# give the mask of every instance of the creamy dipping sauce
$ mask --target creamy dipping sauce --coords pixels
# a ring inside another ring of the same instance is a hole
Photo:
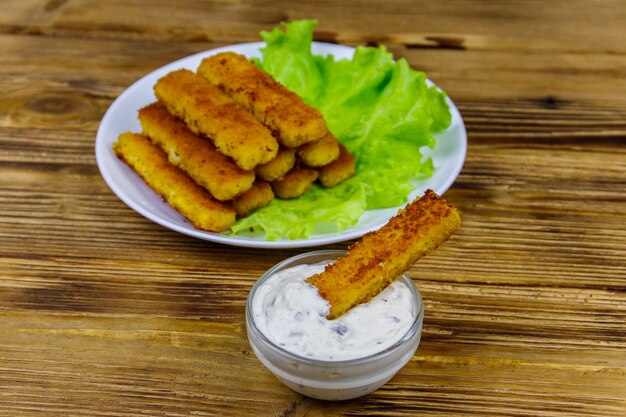
[[[315,264],[295,266],[278,272],[268,278],[258,289],[252,301],[252,313],[255,325],[269,340],[286,350],[300,356],[314,359],[335,361],[361,358],[385,350],[403,337],[412,326],[416,318],[417,310],[411,291],[402,281],[397,280],[369,302],[355,307],[334,321],[325,319],[331,306],[319,294],[315,287],[305,282],[307,278],[323,270],[327,262]]]

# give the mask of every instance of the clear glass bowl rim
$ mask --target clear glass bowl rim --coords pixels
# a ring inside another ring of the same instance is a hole
[[[317,366],[347,366],[355,364],[363,364],[375,361],[390,354],[402,345],[411,339],[422,326],[424,310],[421,294],[411,278],[404,274],[401,277],[409,288],[414,296],[416,303],[417,314],[411,326],[402,338],[384,350],[367,356],[352,359],[335,361],[315,359],[300,356],[284,349],[271,341],[257,328],[252,317],[251,306],[254,295],[258,289],[268,277],[278,270],[283,268],[287,264],[312,256],[341,256],[347,252],[344,250],[317,250],[303,253],[286,259],[280,262],[269,269],[261,276],[253,286],[249,293],[246,304],[246,320],[250,328],[255,335],[274,350],[287,357],[308,365]]]

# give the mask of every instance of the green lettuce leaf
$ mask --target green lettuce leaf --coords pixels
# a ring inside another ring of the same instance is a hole
[[[322,92],[323,82],[321,71],[311,50],[311,45],[313,37],[313,29],[317,24],[317,20],[301,20],[292,22],[286,26],[284,32],[277,28],[270,32],[261,32],[261,35],[267,46],[261,49],[263,56],[262,64],[257,60],[257,64],[272,75],[276,80],[300,96],[307,103],[314,105]]]
[[[433,134],[447,128],[451,121],[445,94],[433,86],[429,86],[423,73],[412,69],[404,59],[394,61],[392,55],[383,47],[357,47],[352,59],[335,60],[333,56],[314,56],[311,51],[312,34],[317,22],[313,20],[302,20],[285,24],[284,30],[277,29],[260,33],[267,45],[262,51],[263,58],[256,63],[280,82],[323,113],[331,131],[347,147],[357,160],[357,171],[354,177],[334,187],[326,189],[316,185],[303,196],[292,200],[275,200],[269,205],[256,211],[233,226],[233,233],[249,230],[263,230],[267,240],[308,238],[313,232],[340,231],[356,223],[364,210],[397,206],[405,203],[413,188],[409,181],[431,177],[434,169],[433,162],[422,153],[423,146],[433,148],[435,144]]]
[[[262,229],[265,233],[266,240],[293,239],[303,239],[308,237],[314,232],[325,232],[344,229],[355,224],[365,209],[365,194],[361,183],[352,178],[332,188],[327,189],[315,184],[312,189],[299,198],[288,200],[275,199],[267,206],[259,209],[249,216],[238,221],[232,228],[234,233],[245,231]]]

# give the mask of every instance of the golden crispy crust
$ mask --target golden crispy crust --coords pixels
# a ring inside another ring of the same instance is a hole
[[[233,200],[233,205],[239,216],[244,217],[251,213],[253,211],[270,203],[274,197],[274,194],[270,185],[270,184],[264,181],[256,181],[250,190],[239,196]]]
[[[276,135],[282,145],[291,148],[318,140],[327,133],[327,125],[321,113],[316,109],[306,104],[300,97],[277,82],[267,73],[261,70],[244,56],[230,52],[226,52],[204,59],[198,69],[198,74],[203,76],[251,112]]]
[[[309,277],[307,281],[318,288],[320,295],[330,303],[331,307],[328,319],[335,319],[356,305],[369,301],[403,273],[410,268],[413,263],[448,239],[460,225],[460,216],[458,210],[431,190],[427,190],[424,196],[409,204],[379,230],[364,235],[361,240],[352,245],[347,253],[325,269],[322,273]]]
[[[238,166],[245,170],[251,170],[258,165],[269,162],[275,157],[278,150],[278,143],[269,130],[265,127],[251,114],[220,90],[212,85],[204,78],[188,70],[179,70],[170,73],[157,81],[154,89],[156,97],[165,104],[169,112],[185,121],[190,130],[197,134],[201,134],[211,139],[220,152],[232,158]]]
[[[151,142],[147,137],[132,133],[125,133],[120,135],[117,142],[112,145],[117,156],[130,166],[145,181],[147,185],[160,195],[175,209],[191,222],[198,229],[215,232],[221,232],[230,228],[236,219],[236,213],[232,205],[214,200],[208,192],[190,179],[183,171],[169,163],[166,154]]]
[[[189,130],[184,122],[169,113],[164,105],[158,101],[139,110],[139,119],[143,129],[143,133],[147,136],[166,153],[170,162],[188,174],[194,181],[208,190],[218,200],[227,201],[249,190],[254,182],[255,176],[252,171],[244,171],[234,163],[232,159],[220,153],[210,141],[199,137]]]
[[[304,164],[310,167],[321,167],[329,164],[337,159],[340,154],[340,150],[339,143],[332,133],[328,132],[324,137],[314,142],[301,146],[298,150],[298,155]]]
[[[296,159],[296,150],[287,148],[281,147],[278,152],[277,156],[271,161],[265,164],[256,167],[255,172],[259,178],[269,182],[275,181],[280,179],[291,170],[295,163]]]
[[[272,182],[272,187],[275,194],[278,198],[286,199],[295,198],[300,196],[310,189],[312,185],[318,176],[318,172],[314,169],[299,167],[296,166],[280,180]]]
[[[340,150],[339,156],[336,160],[325,166],[319,169],[319,180],[324,187],[331,187],[336,185],[353,175],[356,170],[356,165],[354,157],[352,156],[344,145],[340,144],[339,146]]]

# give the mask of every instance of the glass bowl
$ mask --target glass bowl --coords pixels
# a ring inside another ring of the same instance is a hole
[[[418,347],[421,336],[423,317],[423,304],[420,292],[408,276],[404,275],[399,279],[410,289],[416,308],[416,316],[411,326],[404,336],[391,346],[380,352],[359,358],[337,361],[312,359],[300,356],[284,349],[269,340],[255,325],[252,313],[252,301],[258,288],[273,274],[282,270],[302,264],[313,264],[325,261],[334,260],[343,255],[346,251],[336,250],[325,250],[305,253],[287,259],[279,263],[263,274],[250,291],[246,305],[246,323],[249,342],[258,359],[282,382],[293,390],[309,397],[327,400],[345,400],[365,395],[379,388],[392,378],[410,359]]]

